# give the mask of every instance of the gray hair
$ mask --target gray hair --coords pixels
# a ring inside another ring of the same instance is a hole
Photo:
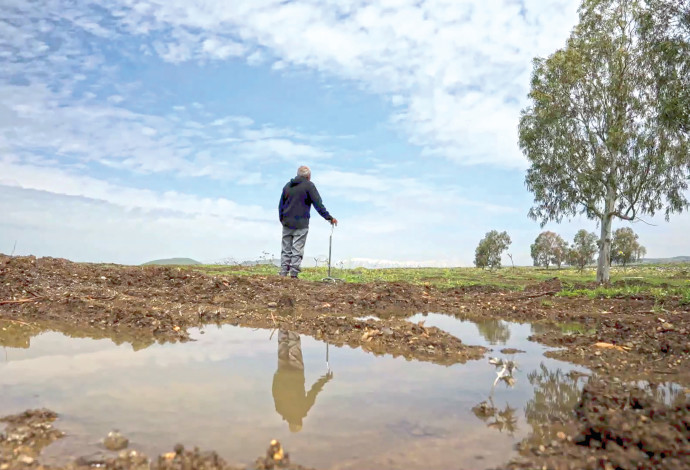
[[[297,175],[306,178],[310,178],[311,174],[311,171],[309,167],[305,166],[300,166],[297,171]]]

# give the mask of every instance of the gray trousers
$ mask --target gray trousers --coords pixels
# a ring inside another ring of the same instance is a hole
[[[281,257],[281,269],[280,274],[285,275],[289,274],[296,277],[300,271],[300,267],[304,254],[304,250],[308,232],[308,228],[300,229],[291,229],[283,226],[282,238]]]

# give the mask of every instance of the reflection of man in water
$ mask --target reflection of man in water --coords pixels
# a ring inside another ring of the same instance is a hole
[[[316,397],[326,383],[332,378],[333,374],[329,372],[316,381],[309,392],[305,392],[305,379],[300,337],[297,333],[280,330],[278,336],[278,368],[274,376],[272,389],[276,410],[289,424],[290,431],[299,432],[302,428],[302,422],[315,402]]]

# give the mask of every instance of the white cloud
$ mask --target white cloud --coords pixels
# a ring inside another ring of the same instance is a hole
[[[226,2],[221,0],[198,2],[183,0],[137,2],[134,8],[130,2],[111,0],[108,4],[111,11],[127,12],[124,27],[134,34],[145,35],[154,29],[164,33],[156,48],[165,60],[177,62],[197,57],[196,49],[218,58],[245,55],[252,64],[260,63],[267,52],[274,57],[273,68],[279,70],[289,66],[305,67],[355,81],[369,89],[390,96],[393,104],[403,108],[393,118],[409,136],[410,141],[424,148],[428,154],[439,155],[461,163],[472,164],[484,163],[510,167],[524,167],[525,163],[516,146],[517,117],[526,95],[532,57],[550,52],[561,45],[575,21],[577,0],[558,0],[517,2],[506,0],[498,2],[439,0],[418,1],[414,0],[362,2],[351,0],[284,2],[272,0]],[[240,45],[228,35],[243,40]]]
[[[88,48],[77,35],[58,30],[53,21],[60,18],[88,34],[106,38],[134,36],[149,44],[163,60],[176,63],[192,60],[227,60],[242,57],[252,65],[268,61],[277,70],[300,67],[353,81],[367,89],[385,95],[398,110],[391,118],[411,141],[430,155],[438,155],[463,164],[485,164],[522,169],[526,163],[517,148],[517,118],[526,98],[532,57],[547,54],[561,46],[575,22],[578,0],[552,0],[498,1],[414,0],[362,2],[358,0],[303,0],[297,3],[274,0],[203,1],[109,0],[99,3],[99,8],[53,0],[46,3],[14,1],[13,18],[21,27],[5,22],[0,29],[0,44],[17,57],[43,60],[54,66],[66,67]],[[65,43],[56,51],[48,51],[44,29]]]
[[[224,40],[217,38],[210,38],[203,41],[202,46],[202,51],[207,54],[212,58],[222,60],[232,56],[242,56],[245,51],[245,47],[240,44],[233,41]]]
[[[315,159],[331,157],[332,151],[321,147],[321,136],[311,137],[288,129],[255,125],[252,119],[244,116],[228,116],[208,119],[195,114],[193,119],[180,120],[178,113],[188,113],[184,107],[175,106],[173,114],[168,117],[135,112],[113,104],[125,100],[118,94],[116,100],[111,96],[107,105],[92,97],[74,99],[53,91],[45,84],[19,86],[0,83],[0,92],[5,98],[0,104],[0,145],[4,145],[6,151],[29,159],[31,155],[51,155],[61,158],[64,163],[98,163],[109,167],[144,173],[174,173],[190,177],[232,178],[244,170],[249,161],[254,167],[257,162],[286,161],[294,163],[301,158]],[[192,103],[193,113],[202,113],[202,104]],[[232,154],[232,159],[220,157]]]
[[[275,215],[256,205],[243,206],[224,198],[204,198],[189,194],[185,194],[174,191],[156,192],[149,190],[117,185],[91,177],[85,176],[54,168],[19,164],[0,159],[0,185],[47,192],[57,195],[79,197],[104,202],[129,210],[135,209],[145,211],[171,212],[181,214],[210,216],[266,222],[275,220]]]
[[[261,220],[266,215],[263,210],[221,199],[206,199],[183,194],[154,192],[119,187],[94,181],[66,178],[65,186],[75,183],[85,183],[86,189],[71,191],[85,196],[66,196],[64,187],[60,193],[48,192],[53,186],[40,191],[0,185],[0,209],[3,215],[0,225],[0,252],[9,253],[15,241],[17,245],[15,254],[62,257],[77,261],[138,264],[153,259],[183,256],[205,261],[213,261],[230,256],[240,259],[257,259],[264,248],[279,245],[278,221]],[[42,187],[38,181],[33,186]]]

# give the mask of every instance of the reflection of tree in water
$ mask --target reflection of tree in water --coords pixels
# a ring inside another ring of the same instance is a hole
[[[533,323],[530,325],[531,333],[534,334],[541,334],[556,330],[557,329],[553,324],[543,323]]]
[[[682,405],[686,399],[685,393],[681,387],[672,383],[662,383],[658,384],[654,383],[649,383],[647,384],[641,384],[644,389],[649,392],[654,400],[671,405]]]
[[[517,410],[508,404],[501,410],[497,409],[493,403],[493,398],[489,396],[489,400],[481,403],[472,408],[473,413],[489,427],[497,430],[501,432],[506,431],[508,434],[513,435],[517,429],[517,418],[515,414]]]
[[[506,344],[510,337],[510,330],[508,325],[502,320],[493,319],[479,322],[476,323],[479,333],[491,344]]]
[[[28,349],[31,345],[31,338],[45,332],[54,331],[70,338],[110,339],[114,344],[119,345],[126,343],[131,344],[133,351],[142,350],[157,342],[150,334],[133,331],[115,330],[100,330],[95,328],[60,325],[53,326],[49,324],[26,324],[8,320],[0,320],[0,347]],[[166,341],[159,340],[161,344]]]
[[[527,375],[529,382],[534,388],[534,395],[525,406],[525,415],[527,422],[534,428],[529,440],[539,442],[553,439],[558,430],[548,425],[556,423],[565,423],[569,421],[574,409],[580,398],[582,385],[579,380],[582,376],[578,374],[566,373],[559,369],[554,371],[550,370],[542,362],[539,369],[531,372]]]

